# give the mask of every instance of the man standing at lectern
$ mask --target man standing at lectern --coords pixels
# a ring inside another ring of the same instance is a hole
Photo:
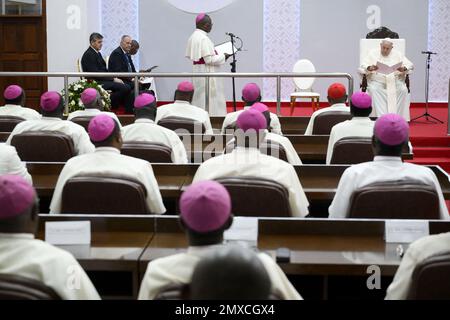
[[[194,73],[211,73],[218,72],[221,65],[225,64],[226,60],[231,56],[227,54],[219,55],[215,50],[215,46],[208,36],[212,29],[213,24],[211,18],[207,15],[201,12],[196,19],[196,29],[188,41],[186,52],[186,57],[194,63],[193,70]],[[210,78],[209,103],[209,112],[210,116],[226,116],[226,103],[222,80],[215,78]],[[204,78],[193,78],[195,93],[192,104],[201,108],[206,109],[205,102],[205,90],[206,84]]]
[[[363,61],[360,72],[367,75],[368,85],[368,92],[371,96],[373,100],[373,112],[371,116],[376,117],[380,117],[385,114],[393,113],[401,115],[405,120],[410,121],[410,100],[408,94],[408,90],[405,83],[406,76],[414,70],[414,65],[404,56],[398,51],[394,49],[394,43],[389,39],[381,40],[380,49],[372,50]],[[379,62],[389,66],[393,66],[402,62],[402,64],[395,72],[388,74],[381,73],[378,66]]]

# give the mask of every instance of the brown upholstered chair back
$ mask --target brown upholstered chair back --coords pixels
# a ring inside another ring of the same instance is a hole
[[[281,160],[288,162],[287,154],[285,149],[282,145],[277,142],[269,140],[267,140],[261,144],[260,148],[260,152],[267,155],[272,156]],[[236,147],[236,141],[232,141],[227,145],[224,153],[227,154],[233,152],[233,151]]]
[[[0,274],[0,300],[61,300],[57,293],[51,288],[36,280],[30,279],[15,275]]]
[[[287,189],[282,185],[275,181],[253,177],[224,177],[216,180],[227,188],[232,198],[232,212],[237,216],[268,217],[291,217],[291,210],[289,202],[289,194]]]
[[[440,220],[440,215],[439,198],[437,192],[434,187],[429,186],[417,181],[396,181],[392,182],[380,182],[368,185],[354,192],[350,201],[349,218],[368,219],[417,219]]]
[[[348,164],[346,165],[356,164],[373,161],[374,155],[371,138],[357,137],[346,137],[336,142],[334,146],[332,159],[330,164]]]
[[[175,131],[179,129],[188,131],[191,134],[204,134],[206,131],[205,125],[197,121],[190,119],[178,117],[166,117],[168,118],[161,119],[157,124],[173,131]]]
[[[88,129],[90,121],[94,118],[93,117],[83,116],[81,117],[76,117],[71,120],[71,122],[73,122],[81,126],[88,132]]]
[[[146,202],[147,192],[145,186],[135,180],[121,177],[103,177],[91,175],[93,176],[81,176],[75,177],[67,181],[64,187],[62,197],[62,207],[61,212],[64,214],[149,214],[150,212]]]
[[[12,138],[11,145],[15,147],[21,160],[29,162],[65,162],[75,156],[76,156],[72,139],[68,135],[58,132],[42,131],[30,132],[26,132],[16,135]]]
[[[316,117],[314,122],[313,131],[313,135],[330,135],[332,128],[336,125],[340,123],[352,119],[350,112],[338,111],[329,111],[321,114]]]
[[[147,161],[151,163],[172,163],[172,157],[171,159],[172,149],[164,144],[157,143],[137,142],[125,142],[122,147],[122,154],[132,157],[142,159]]]
[[[9,116],[0,116],[0,132],[12,132],[17,125],[22,122],[26,120],[24,119],[19,117]]]
[[[450,300],[450,252],[438,255],[429,258],[416,266],[412,277],[412,281],[408,296],[408,300]]]

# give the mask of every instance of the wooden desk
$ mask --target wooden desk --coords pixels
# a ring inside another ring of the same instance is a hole
[[[333,166],[311,165],[295,166],[294,167],[310,202],[321,201],[331,202],[334,197],[338,184],[343,173],[350,166]],[[195,174],[199,166],[198,164],[184,165],[160,164],[152,165],[163,198],[175,200],[179,199],[184,188],[192,183]],[[63,163],[27,163],[27,168],[33,179],[34,185],[40,197],[51,197],[53,193],[59,175],[64,165]],[[449,175],[437,166],[429,166],[436,175],[440,183],[445,199],[450,200],[450,186]]]
[[[73,254],[83,268],[88,274],[102,297],[106,299],[136,299],[138,294],[141,280],[139,266],[139,259],[153,237],[153,222],[149,222],[148,218],[111,216],[53,216],[41,215],[39,223],[38,239],[45,240],[45,222],[78,221],[91,221],[92,244],[88,246],[58,246]]]
[[[265,218],[259,220],[259,237],[258,248],[274,257],[276,248],[284,247],[291,250],[291,261],[279,265],[288,276],[319,277],[323,281],[321,298],[328,298],[329,286],[325,285],[327,279],[333,277],[349,281],[354,277],[368,278],[367,267],[374,265],[380,266],[382,276],[393,277],[401,261],[396,252],[397,245],[385,244],[383,239],[385,220],[339,220],[317,219],[271,219]],[[102,295],[108,298],[129,298],[130,296],[123,293],[124,288],[132,288],[132,296],[135,297],[149,262],[155,259],[186,251],[188,244],[177,217],[155,216],[52,216],[40,215],[39,238],[43,238],[45,221],[92,221],[92,244],[88,249],[87,254],[80,254],[77,248],[64,247],[64,249],[71,251],[90,275],[94,283],[101,291],[105,282],[116,287],[108,289],[112,292],[120,292],[120,294]],[[450,231],[450,222],[438,221],[430,221],[430,234],[436,234]],[[309,296],[302,288],[298,288],[302,295]],[[120,274],[128,275],[122,283]]]
[[[326,300],[329,296],[329,291],[331,286],[328,282],[328,278],[340,279],[346,281],[357,278],[367,279],[371,275],[367,273],[369,266],[379,266],[382,276],[392,279],[402,259],[397,254],[397,244],[385,244],[384,239],[384,229],[385,221],[377,220],[345,220],[339,221],[315,219],[260,219],[258,249],[275,257],[277,248],[288,248],[291,252],[290,262],[279,265],[289,277],[311,277],[320,278],[323,284],[321,296]],[[158,219],[158,227],[152,240],[142,256],[140,262],[140,270],[145,273],[148,263],[156,259],[179,253],[185,252],[188,245],[185,235],[178,226],[177,219],[167,217]],[[450,222],[437,222],[430,222],[430,234],[436,234],[450,231]],[[305,294],[301,288],[297,288],[301,294]],[[366,281],[362,281],[359,285],[365,285]],[[339,288],[335,290],[345,290],[345,288]]]
[[[8,132],[0,132],[0,143],[2,143],[6,142],[9,137],[10,133]]]

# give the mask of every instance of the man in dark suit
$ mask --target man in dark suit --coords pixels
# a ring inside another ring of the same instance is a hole
[[[111,53],[109,60],[108,68],[109,72],[124,73],[136,73],[136,70],[130,54],[132,43],[132,39],[130,36],[124,35],[121,40],[120,46]],[[134,89],[134,81],[130,78],[121,78],[122,81]]]
[[[90,37],[90,46],[83,55],[81,63],[84,72],[108,73],[106,63],[101,54],[100,51],[103,45],[103,36],[98,33],[93,33]],[[112,91],[111,98],[112,107],[117,108],[123,104],[127,110],[133,110],[130,95],[132,88],[119,78],[89,78],[89,80],[95,80],[106,90]]]

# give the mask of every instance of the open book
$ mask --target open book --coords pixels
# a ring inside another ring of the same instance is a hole
[[[378,68],[377,73],[388,75],[394,73],[399,68],[403,66],[403,62],[401,62],[392,66],[389,66],[383,63],[379,62],[378,61],[377,66]]]
[[[221,44],[215,47],[216,53],[217,51],[217,55],[224,55],[225,53],[231,55],[233,54],[233,48],[235,53],[238,51],[236,47],[233,47],[231,41],[229,41]]]

